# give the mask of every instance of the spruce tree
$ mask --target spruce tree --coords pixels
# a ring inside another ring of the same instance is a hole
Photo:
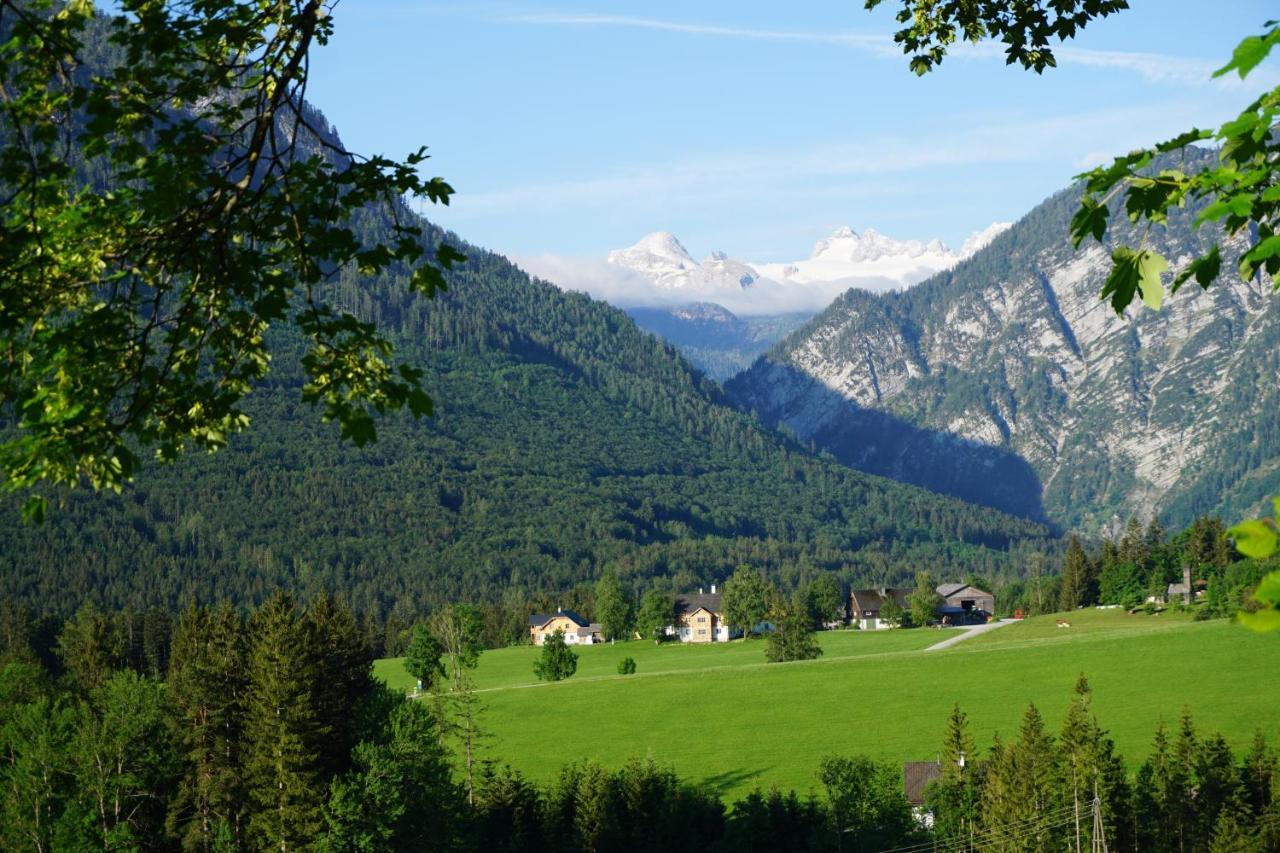
[[[1261,728],[1255,731],[1250,748],[1244,763],[1242,775],[1245,801],[1254,815],[1262,816],[1272,802],[1280,767],[1274,754],[1267,744]]]
[[[1016,741],[993,747],[983,798],[983,821],[987,836],[986,846],[995,850],[1058,851],[1063,848],[1066,837],[1062,830],[1064,808],[1060,771],[1052,737],[1046,733],[1042,716],[1033,703],[1027,709]],[[1008,830],[1012,826],[1020,827],[1016,835]]]
[[[974,765],[976,757],[973,739],[968,730],[967,717],[957,703],[949,714],[940,759],[941,778],[926,790],[926,802],[934,816],[934,835],[949,849],[963,849],[975,832],[981,793],[976,784]]]
[[[326,780],[323,773],[324,742],[331,734],[316,713],[319,673],[317,646],[310,623],[298,612],[290,595],[279,591],[253,614],[250,625],[250,649],[248,663],[248,696],[243,767],[247,799],[250,806],[247,842],[256,849],[273,848],[283,851],[305,849],[323,829],[321,806],[325,800]]]
[[[169,691],[177,711],[177,738],[184,757],[184,768],[169,809],[168,824],[170,834],[177,837],[186,851],[210,851],[217,848],[216,840],[223,836],[238,846],[243,837],[244,811],[241,754],[247,687],[246,652],[242,619],[226,604],[211,611],[192,605],[180,617],[173,639],[168,679]]]
[[[108,678],[112,670],[124,664],[122,642],[113,619],[91,603],[86,603],[67,621],[58,637],[57,646],[59,658],[82,691],[87,693],[102,685]]]
[[[1069,541],[1064,558],[1059,603],[1059,610],[1072,611],[1083,605],[1090,603],[1090,561],[1078,537],[1073,534]]]
[[[1109,844],[1116,844],[1122,832],[1127,839],[1131,834],[1129,816],[1130,793],[1124,763],[1114,752],[1114,743],[1100,728],[1090,708],[1092,693],[1087,679],[1082,673],[1077,680],[1058,743],[1061,770],[1067,805],[1071,808],[1071,849],[1082,849],[1092,844],[1093,825],[1090,804],[1097,795],[1103,810],[1104,829]]]
[[[371,667],[373,662],[368,658],[365,640],[350,610],[326,592],[316,598],[307,609],[305,616],[314,647],[317,680],[313,700],[317,723],[329,733],[320,744],[320,757],[326,775],[333,776],[345,771],[349,766],[351,750],[357,740],[355,706],[373,687]]]

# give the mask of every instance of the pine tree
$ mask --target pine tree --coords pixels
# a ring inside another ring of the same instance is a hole
[[[169,670],[169,691],[177,710],[177,737],[184,756],[184,769],[172,801],[167,822],[170,834],[178,837],[186,851],[210,851],[217,848],[216,841],[221,833],[238,845],[243,836],[244,792],[242,782],[241,753],[247,687],[246,658],[242,620],[227,604],[211,611],[192,605],[181,616],[174,635]]]
[[[1277,774],[1280,774],[1280,768],[1275,755],[1269,748],[1260,727],[1255,732],[1249,751],[1244,763],[1242,775],[1245,801],[1254,815],[1262,816],[1272,801],[1276,786]]]
[[[372,661],[367,657],[365,641],[350,610],[326,592],[316,598],[306,610],[305,617],[314,648],[317,681],[312,695],[317,724],[329,733],[320,743],[321,765],[326,775],[333,776],[343,772],[349,767],[351,751],[357,740],[355,706],[373,688]]]
[[[1059,610],[1070,611],[1090,602],[1090,561],[1078,537],[1073,534],[1070,539],[1064,557],[1059,604]]]
[[[934,835],[949,849],[962,849],[974,834],[981,792],[977,787],[973,764],[976,757],[973,739],[968,730],[966,716],[957,703],[948,717],[941,755],[941,779],[926,790],[926,802],[934,816]]]
[[[58,638],[58,655],[82,691],[89,692],[102,685],[108,678],[112,670],[123,665],[124,657],[120,638],[112,618],[90,603],[85,603],[65,625]]]
[[[250,649],[248,661],[248,698],[244,742],[244,779],[250,811],[247,836],[251,846],[260,849],[270,847],[285,851],[305,848],[322,830],[321,806],[325,799],[326,781],[322,772],[323,741],[331,734],[317,717],[315,700],[319,675],[316,643],[309,622],[298,612],[291,597],[281,591],[256,610],[250,624]]]
[[[993,746],[984,792],[982,817],[987,836],[986,847],[993,850],[1044,851],[1060,851],[1065,838],[1058,818],[1064,810],[1059,769],[1052,737],[1045,732],[1043,718],[1033,703],[1026,710],[1017,740],[1006,745]],[[1011,826],[1020,827],[1016,834],[1007,829]]]

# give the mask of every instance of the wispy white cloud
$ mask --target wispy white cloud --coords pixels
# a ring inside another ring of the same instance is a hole
[[[884,136],[854,142],[765,151],[722,151],[713,156],[657,163],[636,164],[610,174],[521,185],[468,193],[454,200],[458,218],[514,211],[625,205],[631,208],[648,206],[669,211],[673,204],[756,203],[777,193],[855,197],[862,191],[875,193],[891,189],[898,178],[924,174],[932,170],[969,166],[1055,160],[1076,166],[1080,150],[1089,150],[1091,159],[1107,158],[1148,142],[1152,128],[1174,132],[1189,120],[1177,104],[1153,103],[1143,107],[1089,111],[1032,121],[999,122],[927,136]],[[1095,147],[1103,139],[1114,147],[1109,154]],[[1117,128],[1135,128],[1129,133]]]
[[[507,16],[499,19],[508,23],[589,27],[612,27],[653,30],[685,34],[756,40],[817,43],[862,48],[886,55],[899,56],[900,52],[894,45],[891,35],[856,32],[827,33],[811,31],[773,30],[736,27],[629,16],[594,14],[560,14],[546,13]]]
[[[800,42],[848,47],[882,57],[902,60],[903,53],[890,34],[855,31],[829,32],[749,28],[643,17],[586,13],[537,13],[502,16],[497,19],[507,23],[553,26],[629,28],[713,37],[782,42]],[[1053,49],[1061,67],[1077,66],[1135,73],[1149,83],[1237,88],[1246,84],[1234,76],[1214,79],[1212,73],[1222,62],[1154,53],[1089,49],[1062,44]],[[952,56],[970,59],[1005,59],[1004,47],[994,42],[954,45],[950,51]],[[1256,72],[1246,83],[1250,86],[1272,86],[1278,75],[1273,68]]]

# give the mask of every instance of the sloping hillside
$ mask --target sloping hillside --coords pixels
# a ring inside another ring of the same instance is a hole
[[[1205,511],[1241,514],[1279,485],[1280,421],[1273,378],[1280,367],[1280,328],[1269,281],[1243,281],[1231,273],[1208,292],[1189,285],[1156,314],[1138,306],[1121,319],[1097,297],[1109,267],[1109,248],[1090,243],[1073,252],[1066,235],[1079,192],[1073,188],[1048,199],[965,263],[904,293],[875,295],[852,290],[729,384],[728,391],[742,406],[824,448],[854,467],[1025,515],[1097,530],[1132,515],[1161,514],[1174,527]],[[1147,242],[1178,265],[1214,236],[1190,230],[1193,211],[1181,211],[1167,229],[1153,229]],[[1142,241],[1122,224],[1116,237],[1131,244]]]
[[[150,470],[120,497],[70,494],[42,527],[23,527],[11,505],[0,523],[0,596],[66,610],[91,597],[113,605],[177,604],[185,597],[257,600],[277,585],[312,590],[327,586],[350,595],[359,609],[378,612],[459,598],[520,602],[591,580],[609,565],[643,584],[682,588],[724,577],[740,562],[760,565],[788,584],[825,567],[866,578],[904,577],[918,567],[1016,575],[1025,550],[1053,550],[1056,542],[1038,525],[847,469],[760,426],[728,404],[720,390],[664,343],[641,330],[621,311],[529,278],[499,256],[460,243],[471,259],[451,277],[450,291],[432,303],[413,295],[394,276],[373,282],[346,275],[332,290],[335,303],[390,330],[404,358],[426,367],[438,409],[431,422],[386,418],[378,444],[360,450],[341,444],[336,429],[298,401],[300,345],[292,339],[278,340],[271,383],[252,395],[253,425],[224,452]],[[386,222],[371,213],[363,231],[375,236]],[[428,229],[429,241],[447,239],[439,230]]]

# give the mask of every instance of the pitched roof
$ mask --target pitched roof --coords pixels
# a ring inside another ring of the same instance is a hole
[[[855,618],[859,617],[863,611],[869,610],[877,612],[881,609],[886,596],[891,595],[903,609],[909,609],[908,597],[913,590],[902,588],[891,588],[889,589],[868,589],[851,591],[851,603]]]
[[[904,762],[903,767],[903,779],[904,793],[909,803],[915,806],[924,805],[924,794],[928,784],[941,778],[941,764],[936,761],[926,761],[924,762]]]
[[[723,593],[705,593],[682,595],[676,597],[675,604],[675,613],[680,614],[691,613],[701,608],[717,614],[723,613]]]
[[[559,616],[567,618],[580,628],[589,626],[587,620],[571,610],[560,609],[556,613],[547,615],[537,614],[529,616],[529,627],[541,627],[545,625],[553,619]]]
[[[949,598],[962,592],[966,592],[966,597],[971,597],[976,598],[981,597],[994,598],[990,593],[969,584],[961,583],[938,584],[936,591],[942,598]]]

